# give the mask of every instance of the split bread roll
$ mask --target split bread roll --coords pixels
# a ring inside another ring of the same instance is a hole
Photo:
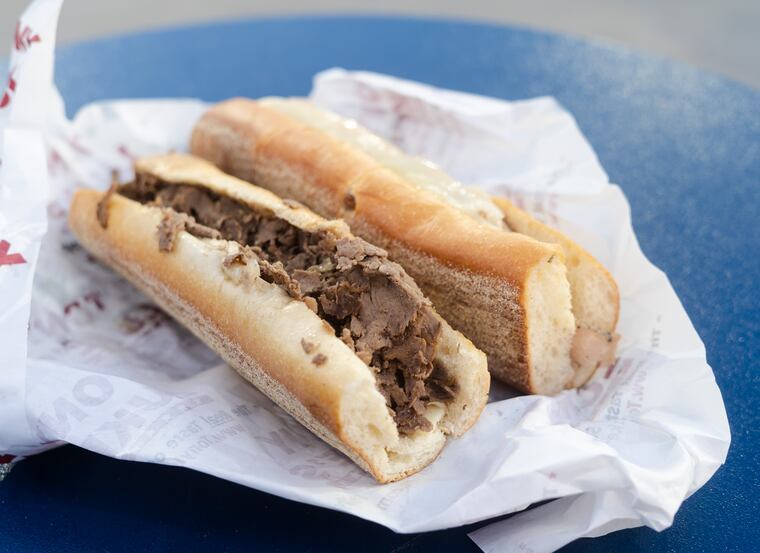
[[[205,161],[181,154],[139,159],[134,182],[112,186],[109,192],[77,190],[68,216],[71,229],[85,248],[123,275],[223,357],[240,374],[318,436],[341,451],[381,482],[396,481],[422,469],[436,458],[449,435],[459,436],[473,425],[486,404],[489,384],[485,355],[440,317],[401,266],[388,260],[386,252],[352,235],[345,223],[323,219],[302,206],[225,174]]]
[[[207,159],[226,172],[303,203],[326,217],[343,217],[355,233],[386,249],[414,278],[440,313],[487,354],[491,374],[524,392],[550,394],[585,383],[598,367],[613,362],[617,339],[614,334],[619,302],[616,283],[596,260],[559,232],[544,226],[511,204],[497,203],[483,193],[464,187],[430,163],[406,154],[354,123],[299,99],[267,98],[261,100],[233,99],[215,105],[203,115],[192,132],[191,151]]]
[[[614,354],[619,336],[615,335],[615,330],[619,316],[619,293],[617,284],[607,269],[587,251],[561,232],[539,221],[507,199],[494,197],[493,201],[504,213],[504,223],[512,230],[544,242],[555,244],[562,248],[568,270],[567,274],[572,294],[572,307],[578,328],[573,343],[575,350],[570,356],[580,358],[594,347],[583,347],[596,340],[602,340],[611,346],[599,348],[610,356],[603,360],[609,364],[614,361]],[[584,382],[592,375],[586,376],[580,375],[579,379]]]

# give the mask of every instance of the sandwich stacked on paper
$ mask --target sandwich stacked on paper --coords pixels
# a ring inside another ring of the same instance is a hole
[[[112,185],[108,192],[78,190],[73,200],[68,221],[84,247],[125,276],[223,357],[240,374],[322,439],[342,451],[381,482],[397,480],[424,468],[440,453],[448,436],[459,436],[474,424],[487,402],[490,374],[525,392],[551,394],[583,384],[597,368],[615,359],[618,289],[608,272],[576,243],[509,203],[467,190],[432,165],[406,155],[362,128],[300,100],[272,99],[257,101],[238,99],[215,105],[199,120],[192,137],[192,156],[175,154],[138,160],[133,182]]]

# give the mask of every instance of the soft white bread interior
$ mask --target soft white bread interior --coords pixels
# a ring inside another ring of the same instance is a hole
[[[577,370],[570,357],[576,326],[562,249],[518,233],[508,232],[500,209],[487,196],[463,187],[432,165],[406,155],[362,128],[297,99],[267,99],[260,101],[233,99],[213,106],[196,125],[191,142],[192,151],[230,173],[287,197],[301,201],[325,216],[343,217],[357,234],[382,247],[412,275],[443,316],[488,354],[491,374],[526,392],[552,394],[574,384]]]
[[[381,482],[395,481],[421,469],[437,457],[448,435],[460,435],[474,423],[486,403],[489,382],[484,355],[444,321],[435,361],[456,382],[457,392],[453,400],[428,404],[425,415],[434,427],[428,432],[399,433],[371,370],[305,302],[290,297],[279,285],[261,280],[258,263],[253,258],[245,264],[228,262],[243,249],[238,242],[197,237],[183,231],[178,234],[173,251],[159,251],[157,231],[163,216],[161,208],[140,204],[116,193],[108,198],[107,228],[103,228],[96,217],[97,207],[105,194],[91,190],[77,190],[68,216],[71,229],[83,245],[97,257],[121,273],[222,356],[239,373],[321,438],[344,453]],[[271,193],[239,182],[204,162],[184,156],[165,156],[139,161],[136,168],[165,181],[202,186],[259,209],[265,209],[304,229],[324,230],[340,236],[351,236],[346,225],[338,221],[327,221],[301,207],[285,203]],[[303,340],[317,346],[307,354]],[[315,364],[315,351],[324,358]]]
[[[564,251],[572,295],[573,310],[578,326],[602,333],[614,333],[619,314],[619,292],[615,280],[606,268],[582,247],[560,231],[541,222],[505,198],[494,197],[493,202],[502,210],[506,224],[515,231],[542,241],[559,245]]]

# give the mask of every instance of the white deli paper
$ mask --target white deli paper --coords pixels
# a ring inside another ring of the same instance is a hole
[[[317,75],[311,97],[317,103],[356,120],[410,152],[430,158],[459,179],[510,198],[583,244],[615,274],[622,294],[619,359],[614,367],[600,371],[585,387],[552,397],[514,396],[495,382],[489,403],[476,425],[464,437],[450,441],[437,461],[422,472],[395,484],[379,485],[341,454],[320,441],[219,361],[217,356],[79,246],[65,224],[68,203],[75,186],[107,187],[112,169],[128,179],[135,156],[186,149],[191,127],[207,105],[195,100],[117,101],[88,105],[68,122],[51,82],[54,31],[60,0],[36,0],[17,26],[10,99],[0,111],[3,144],[0,186],[0,454],[27,455],[67,442],[116,458],[184,466],[288,498],[351,513],[403,533],[457,526],[520,510],[547,499],[561,498],[476,531],[471,536],[484,551],[552,551],[579,537],[601,535],[617,529],[645,525],[660,530],[669,526],[682,501],[706,482],[725,459],[730,439],[725,410],[702,344],[665,275],[645,259],[633,234],[626,197],[608,179],[571,116],[551,98],[509,102],[443,90],[379,75],[332,70]]]

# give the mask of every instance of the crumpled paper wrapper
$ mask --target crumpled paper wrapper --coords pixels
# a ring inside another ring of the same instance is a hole
[[[620,189],[611,183],[571,116],[550,97],[511,102],[443,90],[375,74],[331,70],[317,75],[311,97],[315,103],[352,118],[411,153],[431,159],[462,181],[509,198],[578,241],[606,265],[617,279],[622,296],[619,359],[613,367],[600,370],[586,386],[551,397],[516,395],[494,382],[490,402],[475,426],[463,438],[450,440],[439,459],[422,472],[395,484],[379,485],[346,458],[315,437],[239,377],[214,354],[118,276],[94,260],[76,243],[65,222],[72,191],[80,185],[105,189],[112,170],[129,179],[132,161],[140,155],[186,149],[191,128],[207,105],[196,100],[115,101],[86,106],[69,122],[52,83],[54,32],[61,0],[36,0],[23,15],[16,30],[10,76],[0,110],[0,396],[0,454],[26,456],[66,442],[117,458],[184,466],[291,499],[351,513],[403,533],[458,526],[521,510],[543,500],[555,500],[472,532],[471,537],[484,551],[552,551],[575,539],[644,524],[659,531],[668,527],[681,503],[707,481],[725,459],[730,439],[724,405],[698,336],[665,275],[643,256],[631,227],[628,203]]]

